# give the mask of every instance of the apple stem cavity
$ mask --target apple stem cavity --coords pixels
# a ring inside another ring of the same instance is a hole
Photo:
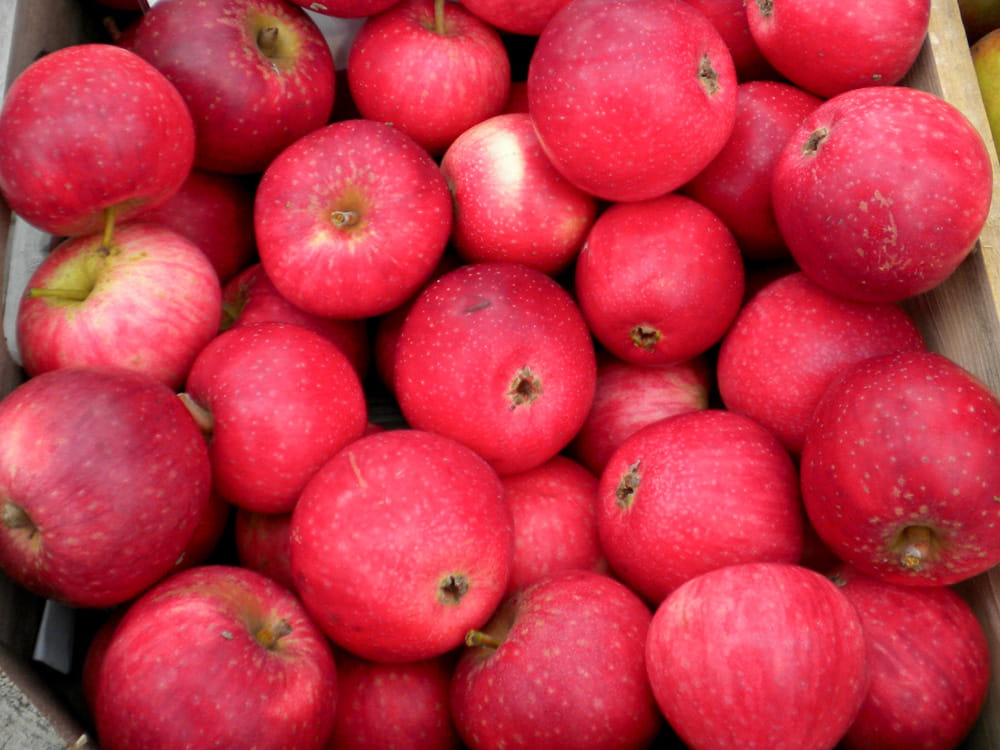
[[[495,650],[501,645],[501,642],[495,638],[479,630],[469,630],[465,637],[465,644],[470,647],[483,647]]]
[[[640,462],[636,461],[621,478],[615,492],[616,500],[616,505],[623,510],[629,509],[632,505],[634,501],[636,492],[640,484],[641,476],[639,470],[640,466]]]
[[[650,352],[654,350],[656,345],[662,337],[660,331],[653,327],[645,324],[639,324],[632,328],[630,334],[631,340],[635,346]]]
[[[542,381],[534,375],[529,367],[525,366],[518,371],[513,379],[507,392],[507,396],[510,401],[510,411],[522,405],[533,403],[542,392]]]
[[[0,516],[5,527],[9,529],[29,529],[32,535],[37,531],[37,529],[26,511],[20,506],[13,502],[5,501],[0,512]]]
[[[466,576],[459,574],[451,574],[442,579],[438,586],[438,600],[443,604],[451,606],[458,605],[469,589],[469,582]]]
[[[900,565],[917,573],[922,570],[927,563],[932,561],[936,555],[935,549],[936,543],[935,535],[929,527],[920,525],[906,526],[899,534],[895,547],[899,555]]]
[[[276,649],[281,638],[288,635],[292,632],[292,627],[286,620],[281,619],[276,622],[267,624],[256,630],[253,634],[258,643],[266,649],[272,651]]]
[[[214,418],[211,412],[206,408],[197,403],[187,392],[180,392],[178,397],[187,409],[196,423],[203,433],[210,434],[214,431]]]

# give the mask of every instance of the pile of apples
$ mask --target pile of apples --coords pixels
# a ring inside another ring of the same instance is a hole
[[[982,710],[991,672],[981,623],[953,587],[1000,563],[1000,399],[968,371],[928,348],[903,302],[942,284],[971,252],[988,216],[994,176],[986,144],[964,115],[943,99],[900,85],[926,37],[931,0],[461,0],[106,0],[124,10],[110,41],[65,47],[37,59],[14,80],[0,110],[0,194],[18,218],[53,236],[55,245],[26,284],[15,321],[24,381],[0,401],[0,569],[31,593],[103,615],[81,671],[91,725],[102,748],[642,748],[668,744],[699,749],[957,747]]]

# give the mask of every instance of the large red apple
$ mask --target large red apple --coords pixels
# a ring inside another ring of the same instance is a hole
[[[568,292],[549,276],[520,264],[495,262],[466,265],[450,271],[427,286],[411,306],[398,336],[394,367],[395,394],[404,417],[412,427],[445,435],[466,445],[481,455],[501,474],[518,473],[542,464],[567,446],[585,420],[596,385],[596,357],[592,340],[581,312]]]
[[[647,200],[678,188],[705,167],[723,146],[734,124],[737,84],[731,53],[710,19],[687,3],[654,0],[572,0],[552,17],[538,38],[526,75],[529,110],[544,149],[557,169],[575,186],[609,201]]]
[[[898,83],[916,60],[927,33],[931,0],[881,0],[877,5],[864,0],[749,0],[745,3],[747,20],[752,37],[766,60],[788,80],[824,98],[861,87],[888,86]]]
[[[859,713],[839,746],[845,750],[870,750],[874,748],[921,748],[925,750],[942,750],[959,747],[972,728],[985,701],[991,674],[989,646],[983,628],[969,604],[953,589],[943,586],[902,586],[863,574],[843,563],[828,574],[858,611],[868,646],[870,685]]]
[[[483,629],[470,632],[452,678],[451,699],[454,720],[467,746],[475,750],[508,746],[604,749],[649,747],[662,724],[646,673],[644,647],[651,618],[650,610],[634,592],[618,581],[591,571],[565,570],[544,577],[507,598]]]
[[[521,263],[553,275],[566,270],[575,258],[597,214],[597,203],[594,198],[566,181],[553,166],[541,148],[529,113],[502,114],[473,125],[455,139],[441,158],[441,168],[452,191],[455,209],[452,243],[457,253],[467,262],[504,261]]]
[[[195,132],[190,112],[174,86],[155,68],[135,54],[112,44],[79,44],[59,49],[38,59],[17,76],[8,89],[0,113],[0,193],[12,210],[36,227],[56,236],[81,235],[97,232],[105,226],[109,212],[120,222],[169,197],[180,187],[190,171],[195,153]]]
[[[725,567],[696,577],[673,592],[654,612],[646,646],[646,663],[655,698],[669,723],[690,748],[758,747],[791,750],[828,750],[835,747],[859,711],[868,685],[866,643],[859,616],[842,591],[831,580],[814,571],[785,563],[756,562]]]
[[[736,119],[730,137],[718,155],[690,181],[683,187],[682,192],[700,202],[718,215],[732,232],[743,254],[749,259],[766,260],[788,257],[788,251],[778,229],[773,213],[771,184],[774,167],[787,141],[808,114],[823,101],[819,98],[793,85],[776,81],[753,80],[738,85]]]
[[[280,293],[297,306],[315,315],[339,318],[363,318],[386,313],[412,296],[428,279],[444,252],[452,227],[452,200],[447,184],[435,160],[411,138],[387,123],[358,119],[333,123],[298,140],[267,167],[256,193],[255,226],[261,265]]]
[[[335,87],[334,62],[325,37],[304,9],[284,0],[172,0],[155,4],[130,32],[128,47],[163,73],[184,97],[193,119],[196,136],[195,165],[208,171],[245,174],[260,173],[279,152],[301,136],[327,123],[333,110]]]
[[[361,115],[368,119],[390,123],[435,156],[441,155],[454,139],[472,125],[501,113],[508,99],[511,77],[511,67],[504,44],[497,30],[459,3],[442,0],[398,0],[385,10],[369,17],[358,31],[350,48],[347,66],[347,79],[353,101]]]
[[[29,377],[61,367],[80,365],[113,365],[148,374],[175,388],[180,386],[197,354],[216,335],[221,317],[221,289],[219,279],[208,257],[188,239],[163,225],[136,221],[117,226],[110,238],[104,233],[67,238],[46,256],[28,280],[16,314],[17,342],[24,367]]]
[[[798,563],[803,550],[803,519],[796,468],[786,450],[766,429],[748,417],[720,409],[704,409],[664,418],[635,432],[612,454],[600,478],[598,490],[598,526],[602,547],[612,572],[650,603],[656,604],[689,579],[713,569],[733,564],[756,561]]]
[[[625,439],[642,427],[669,416],[709,407],[710,390],[715,386],[707,358],[701,357],[664,367],[645,366],[628,363],[601,352],[599,356],[595,395],[588,416],[570,445],[568,452],[599,477],[609,458]]]
[[[971,251],[989,213],[993,181],[990,158],[981,135],[960,110],[943,99],[923,91],[900,86],[858,88],[831,98],[812,111],[788,140],[773,170],[772,201],[777,225],[795,261],[811,279],[842,296],[869,302],[899,301],[931,289],[947,278]]]
[[[292,513],[291,564],[296,589],[318,624],[335,643],[358,656],[375,661],[396,662],[436,658],[461,644],[467,630],[484,624],[504,595],[514,555],[512,521],[497,474],[479,455],[452,439],[419,430],[401,429],[376,432],[351,443],[328,461],[305,487]]]
[[[246,569],[224,565],[195,566],[166,579],[130,605],[110,635],[97,667],[94,714],[98,740],[106,750],[175,750],[182,747],[205,747],[323,750],[332,731],[337,699],[337,671],[331,647],[294,595],[266,577]]]
[[[154,377],[117,368],[64,368],[33,377],[14,389],[0,403],[0,565],[9,577],[32,592],[75,606],[96,608],[116,605],[132,598],[173,570],[209,506],[211,481],[207,448],[201,432],[174,392]]]
[[[575,291],[581,309],[594,336],[611,354],[626,362],[641,365],[671,365],[698,357],[719,341],[733,321],[743,301],[745,280],[742,256],[731,232],[714,212],[689,197],[674,193],[653,199],[612,205],[595,220],[575,265]]]
[[[794,272],[768,283],[746,303],[720,344],[716,366],[716,383],[726,408],[751,416],[775,434],[792,454],[799,454],[814,410],[828,385],[840,371],[868,357],[904,350],[915,351],[927,349],[920,331],[909,313],[894,303],[863,303],[841,297],[812,282],[802,272]]]
[[[829,386],[817,406],[805,438],[801,461],[801,485],[805,508],[818,534],[834,553],[864,573],[893,582],[914,585],[951,584],[983,572],[1000,561],[1000,529],[996,522],[1000,482],[1000,400],[980,381],[954,361],[934,352],[900,352],[865,359],[842,372]]]
[[[267,513],[291,512],[304,486],[331,456],[364,433],[367,422],[365,395],[355,370],[343,353],[324,337],[302,327],[286,323],[260,323],[236,327],[218,335],[197,355],[186,381],[184,396],[202,418],[211,438],[209,445],[214,485],[221,496],[236,506]]]

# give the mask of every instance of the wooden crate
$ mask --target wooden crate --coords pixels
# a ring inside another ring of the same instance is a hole
[[[35,639],[45,604],[0,574],[0,746],[30,749],[97,746],[86,734],[78,705],[72,704],[73,686],[54,685],[52,672],[31,662]],[[1000,202],[997,181],[992,212],[973,253],[948,281],[930,293],[906,302],[932,349],[956,360],[1000,394]],[[38,55],[79,41],[104,39],[94,5],[86,0],[0,0],[0,95],[6,90],[12,79]],[[956,0],[933,0],[928,34],[920,56],[903,83],[941,96],[962,110],[985,137],[998,176],[997,158],[977,84]],[[1000,747],[1000,570],[996,569],[958,586],[959,591],[971,602],[992,644],[993,682],[981,719],[963,747],[973,750],[990,750]],[[12,226],[10,211],[0,201],[0,268],[5,275],[16,266],[26,238]],[[5,347],[0,347],[0,394],[6,393],[23,380],[23,374]],[[46,239],[27,233],[35,253]]]

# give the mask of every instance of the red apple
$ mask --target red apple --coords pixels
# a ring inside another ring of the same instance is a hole
[[[774,78],[776,74],[759,49],[750,31],[744,0],[686,0],[686,2],[701,11],[709,18],[724,40],[732,56],[737,78],[742,82]]]
[[[644,427],[625,440],[608,461],[598,486],[598,526],[602,547],[612,572],[648,601],[656,605],[687,580],[713,569],[738,563],[758,561],[798,563],[803,550],[803,519],[796,469],[789,455],[767,430],[746,416],[719,409],[705,409],[668,417]]]
[[[192,568],[167,578],[131,605],[111,634],[98,668],[94,717],[98,741],[105,750],[163,750],[190,747],[258,748],[262,750],[323,749],[331,733],[336,709],[337,685],[336,664],[329,644],[292,593],[259,573],[233,566],[211,565]]]
[[[17,342],[25,370],[31,376],[62,367],[77,365],[115,365],[151,375],[175,389],[181,384],[197,354],[216,335],[221,317],[221,291],[219,279],[207,256],[187,238],[164,226],[139,221],[117,226],[110,238],[103,233],[67,238],[42,260],[27,282],[16,316]]]
[[[176,570],[193,567],[208,562],[218,548],[227,532],[234,507],[213,490],[206,508],[197,521],[194,531],[185,549],[175,565]]]
[[[502,474],[518,473],[542,464],[566,447],[583,423],[592,402],[596,381],[596,358],[592,340],[583,318],[571,295],[551,277],[523,265],[496,262],[471,264],[452,270],[428,285],[412,304],[398,337],[394,367],[395,394],[404,417],[411,427],[443,434],[472,448]]]
[[[314,315],[338,318],[363,318],[386,313],[409,298],[426,282],[444,252],[452,228],[452,203],[448,186],[436,162],[411,138],[387,123],[358,119],[334,123],[310,133],[285,150],[265,171],[256,194],[255,225],[261,265],[280,293],[297,306]]]
[[[167,226],[189,239],[207,255],[223,284],[252,263],[257,255],[253,227],[253,185],[236,176],[193,169],[177,191],[163,203],[142,212],[137,218]]]
[[[510,113],[495,116],[469,127],[447,148],[441,160],[441,168],[452,191],[455,209],[452,242],[458,255],[468,262],[503,261],[521,263],[552,275],[565,271],[575,258],[597,214],[596,199],[566,181],[553,166],[540,147],[529,113]]]
[[[263,513],[242,508],[237,508],[235,513],[234,538],[238,560],[240,565],[264,575],[293,591],[295,587],[291,569],[290,557],[291,537],[290,538],[292,511],[284,513]]]
[[[595,220],[575,266],[575,291],[581,309],[594,336],[611,354],[626,362],[641,365],[671,365],[698,357],[719,341],[733,321],[742,303],[745,281],[742,257],[731,232],[717,215],[693,199],[675,193],[648,200],[611,205]]]
[[[225,330],[235,326],[267,322],[281,322],[299,325],[322,335],[337,347],[349,360],[362,380],[367,373],[371,356],[368,329],[365,321],[356,319],[348,320],[325,317],[311,314],[292,304],[279,292],[259,262],[246,268],[224,285],[222,291],[223,317],[221,327]]]
[[[597,530],[597,499],[598,479],[582,465],[563,455],[557,455],[540,466],[515,474],[501,476],[506,500],[513,517],[514,539],[514,559],[507,590],[508,594],[550,573],[566,569],[579,569],[605,573],[607,568]]]
[[[925,750],[956,749],[971,730],[986,699],[991,674],[989,646],[981,624],[969,604],[952,589],[944,586],[902,586],[868,576],[843,563],[828,574],[859,613],[868,648],[870,685],[860,711],[838,747],[848,750],[870,750],[874,748],[921,748]]]
[[[825,98],[856,88],[894,85],[902,79],[917,58],[927,32],[931,0],[883,0],[877,4],[861,0],[748,0],[745,5],[749,28],[755,42],[766,60],[791,82]]]
[[[372,748],[406,747],[412,750],[459,750],[461,745],[459,736],[451,718],[449,687],[452,669],[451,659],[446,657],[402,663],[386,664],[358,658],[346,652],[338,652],[336,656],[338,671],[338,691],[335,727],[327,750],[368,750]]]
[[[673,592],[654,612],[646,645],[646,664],[655,697],[666,718],[688,746],[700,748],[758,747],[791,750],[827,750],[836,746],[858,712],[868,685],[866,643],[858,614],[840,589],[820,573],[785,563],[756,562],[724,567],[694,578]]]
[[[385,10],[369,17],[356,34],[348,56],[347,79],[354,104],[364,118],[392,124],[433,155],[438,157],[459,134],[476,123],[501,113],[508,99],[511,77],[510,61],[498,31],[457,2],[442,0],[398,0]]]
[[[609,748],[638,748],[650,746],[662,724],[646,675],[644,645],[651,618],[650,610],[634,593],[618,581],[591,571],[568,570],[550,574],[510,596],[481,631],[470,631],[452,678],[451,699],[454,720],[467,747],[472,749],[510,747]]]
[[[0,403],[0,565],[9,577],[31,592],[75,606],[101,608],[125,602],[173,571],[210,503],[210,466],[204,438],[174,392],[151,376],[118,368],[65,368],[32,377],[11,391]]]
[[[840,371],[868,357],[904,350],[918,351],[927,349],[920,331],[909,313],[894,303],[863,303],[840,297],[809,280],[802,272],[794,272],[766,284],[741,310],[719,347],[715,373],[719,392],[726,408],[754,418],[777,436],[791,453],[799,455],[815,407],[828,385]]]
[[[569,447],[569,453],[599,477],[609,458],[625,439],[642,427],[669,416],[708,407],[712,376],[707,359],[702,357],[663,367],[644,366],[624,362],[603,352],[599,354],[595,395],[588,415]]]
[[[302,8],[284,0],[172,0],[158,3],[143,16],[131,34],[129,48],[161,71],[184,97],[193,118],[196,135],[195,165],[208,171],[243,174],[260,173],[279,152],[301,136],[329,122],[336,88],[331,51],[322,32]]]
[[[9,86],[0,113],[0,193],[11,209],[33,226],[56,236],[86,235],[103,229],[110,212],[121,222],[169,197],[179,188],[191,169],[195,152],[195,133],[191,116],[180,94],[158,70],[133,53],[112,44],[78,44],[47,53],[23,70]]]
[[[236,506],[267,513],[290,513],[306,483],[331,456],[364,433],[367,422],[366,398],[356,372],[344,354],[320,334],[288,323],[259,323],[229,329],[207,344],[194,361],[187,379],[184,396],[207,421],[205,426],[211,437],[209,447],[215,488],[221,496]]]
[[[934,352],[910,352],[873,356],[843,371],[827,388],[815,411],[804,442],[801,461],[801,487],[806,510],[818,534],[834,553],[864,573],[896,583],[915,585],[945,585],[969,578],[1000,562],[1000,530],[994,521],[1000,489],[1000,400],[980,381],[954,361]]]
[[[609,201],[646,200],[676,189],[704,168],[723,146],[735,122],[736,77],[730,52],[710,19],[687,3],[652,0],[573,0],[554,15],[538,38],[527,72],[529,108],[539,139],[554,165],[573,185]]]
[[[822,102],[820,98],[790,84],[774,81],[753,80],[740,84],[737,93],[736,119],[732,133],[720,153],[697,175],[683,187],[683,192],[715,212],[732,232],[745,257],[757,260],[786,258],[789,254],[777,226],[773,213],[771,185],[774,167],[787,141],[808,114]]]
[[[503,32],[531,37],[540,35],[554,14],[564,6],[568,4],[569,0],[461,0],[472,13]]]
[[[842,296],[872,302],[900,301],[933,288],[950,275],[972,249],[988,215],[992,192],[991,160],[981,135],[960,110],[931,93],[899,86],[857,88],[828,100],[812,111],[789,139],[773,169],[772,202],[778,226],[794,260],[811,279]]]
[[[395,0],[290,0],[314,13],[340,18],[350,19],[366,17],[386,9],[394,4]]]
[[[315,620],[334,643],[363,658],[385,662],[415,661],[440,656],[462,643],[466,631],[485,623],[504,595],[513,559],[513,525],[498,476],[480,456],[452,439],[419,430],[399,429],[368,434],[343,449],[325,464],[304,489],[293,511],[291,533],[291,562],[295,586]]]

